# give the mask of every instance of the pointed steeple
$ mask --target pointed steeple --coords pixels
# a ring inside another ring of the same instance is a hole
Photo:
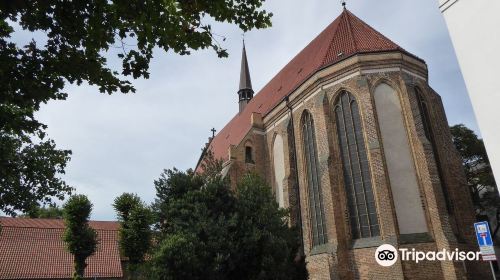
[[[243,39],[242,59],[241,61],[240,80],[238,93],[239,97],[239,111],[242,112],[246,105],[253,97],[254,92],[252,88],[250,75],[247,58],[245,44]]]

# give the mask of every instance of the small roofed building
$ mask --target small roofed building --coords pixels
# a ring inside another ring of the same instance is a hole
[[[60,219],[36,219],[0,217],[0,279],[71,279],[74,271],[73,256],[67,251],[63,239],[64,227],[64,221]],[[119,250],[118,237],[119,223],[112,221],[91,221],[90,226],[96,230],[99,241],[96,253],[87,259],[87,265],[84,276],[88,279],[123,279],[122,261]]]

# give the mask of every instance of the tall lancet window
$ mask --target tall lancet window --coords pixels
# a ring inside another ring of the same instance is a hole
[[[312,240],[313,246],[323,244],[328,242],[322,194],[319,173],[317,159],[317,150],[315,140],[314,125],[311,113],[305,112],[302,119],[302,131],[306,169],[308,185],[309,208],[311,227],[312,225]]]
[[[413,153],[408,136],[408,132],[405,122],[405,117],[403,113],[403,108],[400,98],[400,94],[392,87],[385,83],[381,83],[373,90],[373,98],[375,102],[376,115],[380,132],[380,143],[383,148],[383,156],[385,160],[385,166],[393,200],[399,230],[399,234],[411,234],[428,232],[427,220],[423,202]]]
[[[422,124],[426,138],[431,144],[438,173],[444,196],[447,209],[448,212],[451,213],[453,212],[450,201],[449,197],[448,190],[443,177],[443,173],[439,156],[431,124],[430,116],[427,104],[419,88],[414,87],[415,96],[417,100],[419,112],[422,120]]]
[[[354,97],[350,93],[343,91],[334,107],[336,119],[338,137],[341,151],[341,156],[343,167],[344,182],[346,191],[348,207],[348,213],[352,237],[354,239],[379,236],[379,228],[376,207],[373,194],[367,154],[362,128],[360,115],[357,103]]]
[[[283,182],[285,178],[285,172],[284,150],[283,141],[282,137],[278,134],[275,138],[273,146],[273,154],[274,170],[276,190],[276,199],[280,207],[285,208],[284,201],[285,201],[284,194],[284,189]]]

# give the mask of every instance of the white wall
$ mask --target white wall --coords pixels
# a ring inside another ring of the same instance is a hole
[[[397,219],[400,233],[404,234],[428,232],[425,214],[422,205],[418,182],[417,181],[416,172],[403,119],[401,105],[396,91],[386,84],[381,84],[375,89],[374,96],[379,124],[382,138],[382,144],[384,151],[390,184],[393,196]]]
[[[273,153],[274,169],[276,188],[276,199],[280,207],[284,208],[283,180],[284,182],[285,174],[284,149],[282,137],[280,135],[276,135],[273,145]]]
[[[500,182],[500,0],[439,0],[440,7],[445,19],[471,100],[479,127],[481,132],[496,179]]]

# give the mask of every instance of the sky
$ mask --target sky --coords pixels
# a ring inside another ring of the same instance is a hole
[[[47,134],[55,140],[59,148],[73,150],[72,158],[67,167],[64,179],[75,188],[77,193],[86,194],[94,205],[92,220],[115,220],[116,216],[111,205],[114,198],[125,192],[137,193],[145,202],[153,202],[155,194],[154,183],[164,169],[176,167],[181,170],[195,167],[203,147],[211,134],[212,127],[219,131],[238,111],[237,95],[242,43],[242,31],[235,26],[224,24],[214,24],[213,30],[227,38],[221,45],[229,51],[229,58],[221,59],[211,50],[198,51],[189,56],[180,56],[173,53],[156,50],[150,66],[150,78],[132,81],[138,92],[131,94],[102,94],[94,86],[67,86],[68,99],[64,101],[53,101],[43,106],[37,114],[38,119],[48,125]],[[346,2],[349,10],[383,34],[410,52],[425,60],[429,69],[429,83],[442,97],[449,123],[454,124],[462,123],[479,133],[469,99],[444,20],[438,8],[438,0],[381,0],[375,1],[352,0]],[[338,0],[276,0],[266,2],[264,8],[274,14],[271,28],[263,30],[253,30],[245,34],[245,40],[253,87],[257,93],[288,62],[340,14],[342,8]],[[112,49],[107,55],[112,66],[117,65],[116,53]],[[13,39],[22,41],[38,35],[23,34]]]

